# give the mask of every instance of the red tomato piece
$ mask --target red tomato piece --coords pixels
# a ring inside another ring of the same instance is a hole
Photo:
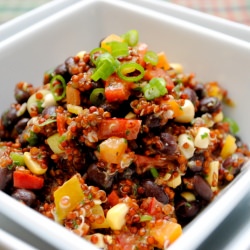
[[[121,118],[110,118],[112,119],[108,119],[102,120],[102,121],[99,126],[98,133],[98,137],[100,140],[107,139],[112,136],[115,136],[127,139],[128,140],[132,140],[136,139],[140,130],[142,120],[125,119]]]
[[[174,88],[174,84],[171,79],[167,73],[163,68],[153,67],[148,67],[145,71],[144,79],[148,81],[149,81],[153,78],[155,78],[160,77],[165,79],[166,83],[166,88],[170,91]]]
[[[119,78],[116,74],[112,74],[105,82],[105,96],[107,101],[110,102],[120,102],[128,99],[130,94],[130,89],[131,83],[123,80]]]
[[[18,188],[31,189],[40,189],[43,187],[44,183],[44,178],[36,176],[32,174],[28,173],[24,171],[15,171],[13,174],[14,187]]]
[[[138,46],[137,51],[139,57],[137,61],[137,63],[143,66],[143,68],[146,64],[144,60],[144,57],[146,53],[148,50],[148,45],[144,43],[140,43]]]
[[[112,206],[114,206],[119,203],[119,197],[116,191],[114,190],[108,195],[107,200],[108,198],[108,203]]]
[[[57,113],[57,129],[59,134],[62,135],[65,131],[66,133],[66,126],[65,128],[66,122],[66,120],[64,115],[60,113]]]

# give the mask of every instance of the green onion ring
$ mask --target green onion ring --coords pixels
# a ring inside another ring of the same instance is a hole
[[[139,34],[137,30],[129,30],[128,32],[123,35],[123,39],[124,37],[125,42],[127,42],[129,46],[133,47],[137,45],[139,40]]]
[[[124,63],[119,66],[117,73],[119,77],[123,80],[130,82],[134,82],[138,81],[143,78],[145,72],[143,67],[139,64],[134,62],[129,62],[131,63]],[[139,75],[135,76],[128,76],[126,75],[134,72],[138,71],[141,73]]]
[[[96,60],[95,58],[95,55],[96,53],[101,54],[107,53],[108,51],[106,49],[99,47],[94,49],[90,52],[90,59],[92,63],[96,65],[97,61],[97,60],[99,56],[98,55]]]
[[[58,101],[62,100],[66,95],[66,83],[64,78],[60,75],[56,75],[51,79],[50,84],[50,89],[55,100]],[[57,86],[53,86],[53,84],[56,80],[57,81],[61,82],[60,88],[64,89],[63,90],[62,94],[60,95],[58,95],[54,92],[59,88],[58,84]]]
[[[145,62],[150,64],[154,66],[157,65],[158,61],[158,55],[153,51],[147,51],[145,55],[144,56],[144,60]]]
[[[105,92],[104,88],[96,88],[91,92],[90,97],[90,102],[94,105],[98,106],[104,102],[105,100]]]

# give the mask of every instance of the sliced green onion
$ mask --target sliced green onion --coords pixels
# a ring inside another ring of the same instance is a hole
[[[98,68],[101,64],[107,62],[105,61],[109,61],[111,64],[115,64],[116,62],[114,57],[108,52],[107,52],[105,53],[104,53],[98,56],[95,62],[95,63]]]
[[[144,86],[142,90],[146,99],[148,100],[152,100],[161,96],[160,92],[158,88],[154,86],[152,86],[148,84],[149,85]]]
[[[158,56],[155,52],[151,51],[147,51],[144,56],[144,60],[145,62],[155,66],[156,64],[157,66],[158,60]]]
[[[100,79],[106,80],[111,74],[115,72],[120,63],[119,62],[119,61],[114,58],[110,53],[103,53],[97,58],[95,62],[96,64],[96,69],[92,75],[91,78],[92,80],[97,81]]]
[[[133,46],[132,47],[137,45],[139,40],[139,34],[137,30],[130,30],[123,35],[122,36],[129,46]]]
[[[98,106],[104,102],[105,100],[105,93],[104,88],[97,88],[93,90],[90,95],[90,102],[94,105]]]
[[[92,63],[96,65],[96,62],[98,58],[100,55],[108,52],[106,49],[98,47],[98,48],[93,49],[90,53],[90,59]]]
[[[108,42],[107,45],[109,45],[111,48],[111,52],[112,56],[116,58],[119,57],[127,56],[129,54],[128,45],[128,44],[124,42],[112,41],[113,42]]]
[[[98,66],[94,72],[91,77],[92,80],[97,81],[100,79],[106,80],[111,74],[115,72],[116,68],[114,64],[112,64],[112,62],[108,61],[108,60],[104,62],[99,65]]]
[[[158,170],[154,167],[150,168],[150,171],[153,177],[156,178],[159,176]]]
[[[148,215],[141,215],[140,218],[140,222],[150,221],[154,218],[152,216]]]
[[[14,164],[19,166],[23,166],[25,165],[24,158],[22,153],[12,152],[10,154],[10,158],[12,159]]]
[[[38,143],[39,139],[38,135],[34,132],[33,131],[29,131],[29,133],[27,139],[26,139],[30,146],[34,146]]]
[[[225,122],[229,123],[229,127],[231,132],[234,134],[238,133],[239,131],[239,127],[235,120],[232,120],[234,119],[228,117],[224,117],[223,122]]]
[[[157,87],[160,92],[161,95],[165,95],[167,93],[166,84],[166,80],[165,82],[164,78],[152,78],[149,83],[152,87],[153,86]]]
[[[142,92],[143,92],[146,99],[148,100],[152,100],[161,96],[165,95],[167,93],[166,84],[165,80],[162,78],[152,78],[147,85],[146,85],[142,88]]]
[[[138,81],[143,78],[145,72],[143,67],[139,64],[137,63],[132,62],[128,63],[122,63],[118,69],[117,73],[120,78],[126,81],[130,82],[134,82]],[[130,76],[129,75],[129,74],[134,74]],[[137,75],[134,75],[136,72]],[[139,74],[137,74],[138,73],[139,71]]]
[[[57,121],[54,119],[47,119],[46,121],[38,125],[41,127],[55,122]]]
[[[50,89],[55,100],[58,101],[62,100],[66,95],[66,82],[64,78],[60,75],[56,75],[51,79],[50,84]],[[58,94],[58,89],[61,89],[62,91],[62,93],[60,94]],[[54,84],[57,80],[58,81],[62,84],[58,84],[54,85]]]

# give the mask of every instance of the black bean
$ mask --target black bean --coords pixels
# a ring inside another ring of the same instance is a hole
[[[199,111],[203,113],[212,113],[217,111],[221,109],[222,105],[220,100],[216,97],[206,97],[202,99],[201,98],[199,105]]]
[[[154,183],[154,182],[150,180],[146,180],[141,183],[143,184],[141,184],[144,190],[144,193],[146,197],[155,197],[158,201],[164,203],[162,204],[167,204],[169,202],[169,198],[168,196],[161,187]]]
[[[14,126],[18,119],[17,115],[17,111],[16,111],[15,107],[13,107],[11,106],[4,114],[3,112],[2,118],[1,116],[2,122],[5,128],[12,128]]]
[[[195,175],[193,178],[193,181],[194,189],[199,196],[203,199],[207,201],[210,201],[212,199],[213,193],[210,186],[206,181],[206,180],[199,175]]]
[[[57,66],[54,71],[54,75],[59,75],[63,76],[67,83],[68,80],[69,81],[71,76],[70,73],[69,73],[65,63],[62,64]]]
[[[230,156],[225,159],[222,165],[223,167],[224,168],[228,170],[230,174],[235,175],[239,172],[242,166],[245,161],[245,158],[243,154],[241,153],[236,153]]]
[[[189,160],[187,164],[190,170],[194,172],[198,172],[202,170],[203,166],[203,162],[205,161],[205,158],[203,154],[201,153],[199,154],[193,154],[195,155],[191,158]]]
[[[27,102],[27,100],[28,100],[30,96],[30,91],[29,93],[28,89],[22,89],[18,86],[20,85],[16,85],[14,92],[14,95],[17,102],[21,104],[25,102]]]
[[[57,106],[48,106],[50,107],[46,107],[42,112],[42,116],[55,117],[56,117],[56,112]]]
[[[67,68],[65,63],[59,65],[55,68],[54,72],[57,76],[58,74],[63,76],[63,75],[67,73]]]
[[[14,127],[18,134],[21,134],[25,128],[29,120],[29,118],[21,118],[23,119],[19,120],[15,126],[16,127]]]
[[[200,210],[200,206],[199,202],[195,200],[190,202],[182,200],[175,206],[177,216],[183,218],[191,218],[197,215]]]
[[[146,122],[144,122],[147,127],[152,128],[160,127],[161,125],[161,119],[153,114],[149,114],[151,115],[147,115],[145,121]]]
[[[163,143],[163,148],[159,150],[163,153],[169,155],[173,155],[177,152],[178,148],[178,146],[176,140],[174,136],[168,133],[161,133],[160,136],[160,138]]]
[[[33,205],[36,199],[36,195],[32,191],[24,189],[17,189],[10,195],[14,198],[25,203],[26,205],[31,206]]]
[[[189,99],[194,105],[195,106],[196,106],[198,99],[198,98],[195,91],[193,89],[189,88],[186,88],[182,91],[181,96],[184,96],[185,99]],[[186,97],[188,98],[185,98]]]
[[[92,182],[98,186],[103,188],[105,189],[109,189],[112,185],[114,179],[114,175],[108,175],[107,172],[106,172],[100,168],[95,164],[94,163],[90,165],[87,171],[87,180],[91,182]]]
[[[0,190],[4,190],[8,184],[9,184],[12,179],[12,171],[10,170],[6,167],[0,167]]]
[[[65,64],[67,71],[70,75],[74,75],[75,71],[74,73],[74,68],[75,70],[77,66],[78,67],[76,63],[75,62],[74,57],[70,57],[65,60]]]
[[[201,99],[205,97],[206,93],[204,86],[202,83],[198,83],[194,86],[194,90],[198,98]]]

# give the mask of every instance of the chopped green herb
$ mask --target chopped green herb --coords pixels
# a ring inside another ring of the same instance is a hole
[[[155,167],[151,167],[153,168],[150,168],[150,171],[153,177],[156,178],[160,175],[159,174],[156,168]]]
[[[234,134],[238,133],[239,131],[239,127],[235,120],[232,120],[234,119],[228,117],[224,117],[223,122],[227,122],[229,125],[230,131]]]
[[[140,220],[140,222],[150,221],[154,218],[152,216],[148,215],[141,215]]]
[[[204,139],[208,137],[208,133],[206,132],[200,136],[202,137],[200,138]]]

